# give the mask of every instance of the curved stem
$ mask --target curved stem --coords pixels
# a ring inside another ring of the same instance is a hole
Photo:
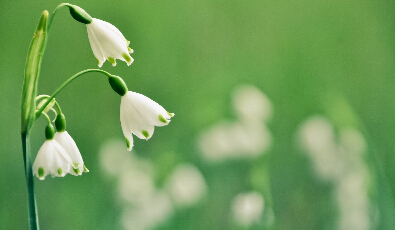
[[[38,219],[36,202],[34,190],[34,185],[33,176],[32,165],[31,156],[30,143],[29,132],[24,132],[26,133],[22,133],[22,140],[23,154],[25,170],[25,174],[27,186],[28,194],[28,206],[29,220],[28,218],[29,225],[29,229],[32,230],[39,230]]]
[[[44,42],[44,47],[42,52],[44,55],[44,53],[48,39],[49,34],[52,23],[55,16],[58,10],[64,6],[67,6],[71,4],[68,3],[61,3],[63,4],[59,4],[54,10],[51,16],[49,17],[47,27],[47,34],[46,38]]]
[[[46,118],[49,126],[50,123],[51,125],[51,120],[49,116],[44,112],[41,112],[41,114],[43,114]]]
[[[55,99],[55,105],[57,109],[59,114],[62,114],[61,107],[60,106],[56,101]],[[56,120],[56,115],[55,118]]]
[[[75,79],[82,75],[86,73],[93,72],[97,72],[102,73],[109,77],[112,77],[113,75],[103,70],[99,69],[86,69],[88,70],[84,70],[74,75],[67,80],[60,86],[56,89],[52,95],[48,98],[46,102],[36,113],[36,120],[41,114],[41,113],[44,109],[59,92],[66,86]]]
[[[59,114],[62,114],[62,111],[60,106],[58,102],[54,99],[51,100],[53,100],[54,104],[55,105],[58,112],[56,112],[56,110],[52,108],[50,110],[54,112],[55,114],[55,118],[56,120],[56,116],[59,112]],[[36,97],[36,105],[37,103],[37,101],[50,98],[52,96],[47,95],[43,94],[45,95],[40,95]],[[35,116],[36,116],[36,120],[43,112],[40,114],[36,113]],[[39,104],[38,102],[38,105],[40,105],[41,101]],[[51,104],[52,102],[52,101],[50,102]],[[41,107],[42,106],[38,107],[41,108]],[[45,111],[45,108],[44,109]]]

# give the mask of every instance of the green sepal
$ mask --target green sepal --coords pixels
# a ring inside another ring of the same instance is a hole
[[[64,132],[66,128],[66,120],[64,114],[58,114],[55,121],[55,125],[58,132]]]
[[[91,16],[83,9],[78,6],[74,5],[68,4],[69,10],[72,17],[79,22],[86,24],[90,24],[92,21],[93,20]]]
[[[124,96],[128,91],[128,89],[124,81],[118,76],[112,76],[110,77],[109,78],[109,82],[113,90],[119,94],[120,96]]]
[[[52,124],[48,124],[46,127],[45,132],[46,140],[52,140],[55,133],[55,130]]]
[[[21,115],[21,132],[26,133],[31,127],[34,122],[35,118],[35,114],[36,106],[35,100],[37,93],[37,85],[40,69],[43,51],[45,46],[45,42],[47,34],[47,22],[49,13],[45,10],[42,14],[32,39],[27,56],[26,63],[24,81],[22,92]]]

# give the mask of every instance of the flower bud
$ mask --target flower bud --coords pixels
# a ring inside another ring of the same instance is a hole
[[[34,121],[35,117],[35,100],[37,93],[37,83],[41,64],[42,54],[45,46],[45,42],[47,34],[47,29],[48,11],[43,11],[32,40],[30,46],[26,62],[25,73],[23,88],[22,92],[21,119],[21,132],[26,133],[31,127]]]

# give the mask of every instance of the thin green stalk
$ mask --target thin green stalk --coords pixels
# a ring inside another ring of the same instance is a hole
[[[33,178],[32,163],[31,158],[30,139],[29,134],[27,131],[26,133],[22,133],[22,138],[23,156],[25,168],[25,174],[27,186],[28,194],[28,211],[29,215],[28,219],[29,227],[30,230],[39,230],[38,218],[36,202],[34,190],[34,183]]]
[[[67,3],[63,3],[59,5],[54,9],[54,10],[52,14],[49,18],[48,20],[47,31],[47,35],[45,40],[44,43],[43,54],[45,50],[45,49],[48,39],[49,32],[52,25],[53,20],[57,12],[57,10],[58,10],[64,6],[70,5]]]
[[[36,112],[36,120],[41,114],[41,113],[56,95],[66,86],[75,79],[78,78],[78,77],[90,72],[99,72],[104,74],[109,77],[112,77],[113,75],[103,70],[99,69],[86,69],[88,70],[84,70],[72,76],[68,79],[60,86],[55,90],[53,94],[49,97],[42,107],[37,111]]]

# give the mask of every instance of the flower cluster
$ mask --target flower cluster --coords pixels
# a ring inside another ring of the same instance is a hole
[[[85,166],[79,150],[72,138],[65,129],[65,119],[63,114],[59,114],[56,119],[55,124],[58,131],[55,133],[53,125],[49,123],[46,129],[46,140],[39,150],[33,165],[33,172],[40,180],[44,180],[47,175],[50,174],[54,177],[64,177],[68,173],[77,176],[82,174],[82,172],[90,172]]]
[[[53,99],[50,103],[46,99],[37,105],[37,111],[38,115],[44,114],[47,117],[48,123],[46,130],[46,140],[39,150],[33,165],[33,173],[42,181],[49,173],[54,177],[62,177],[69,173],[77,176],[89,171],[85,166],[79,150],[74,141],[65,129],[65,119],[58,104]],[[175,114],[167,112],[164,108],[154,101],[143,95],[135,92],[129,91],[125,83],[120,77],[112,75],[103,70],[87,70],[79,73],[81,75],[86,72],[92,71],[104,73],[109,77],[109,82],[114,91],[121,96],[120,117],[122,130],[126,140],[127,148],[130,152],[133,146],[133,139],[132,134],[136,135],[138,138],[147,140],[151,138],[154,132],[154,127],[167,125]],[[69,6],[72,17],[79,22],[86,24],[89,39],[92,50],[98,62],[100,68],[107,59],[115,67],[117,58],[124,61],[129,65],[134,61],[130,54],[134,52],[128,45],[130,43],[116,27],[109,23],[92,17],[82,9],[77,6],[66,3],[62,5]],[[53,109],[54,104],[57,106],[59,114],[56,118],[55,123],[57,131],[56,133],[46,112]],[[50,97],[42,94],[37,99],[43,97]],[[77,76],[73,76],[65,85]]]

